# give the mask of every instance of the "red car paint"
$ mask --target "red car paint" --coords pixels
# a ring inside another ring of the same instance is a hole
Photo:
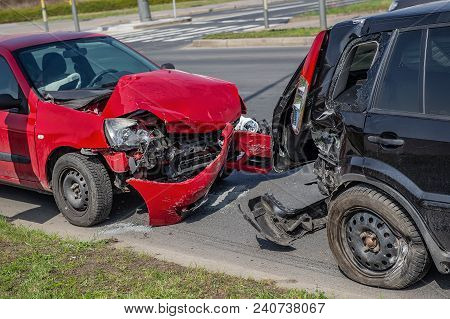
[[[224,139],[223,148],[219,156],[195,177],[181,183],[167,183],[131,178],[126,181],[141,194],[147,205],[152,225],[158,226],[176,223],[183,219],[184,213],[205,196],[227,160],[227,155],[230,145],[235,145],[237,152],[244,152],[245,156],[237,162],[229,162],[226,167],[235,169],[261,173],[268,173],[269,168],[258,168],[247,164],[246,159],[255,156],[271,158],[270,136],[245,132],[235,132],[231,124],[240,118],[243,105],[236,86],[224,81],[177,71],[161,70],[147,73],[124,76],[120,80],[102,112],[98,114],[70,109],[42,99],[30,85],[13,55],[13,51],[32,46],[60,41],[101,36],[97,34],[81,33],[56,33],[33,35],[0,37],[0,56],[6,60],[28,102],[29,114],[22,114],[0,111],[0,153],[14,155],[26,160],[21,162],[5,161],[0,159],[0,181],[43,191],[51,191],[49,163],[62,154],[69,152],[80,152],[84,149],[103,157],[111,173],[126,173],[129,169],[126,153],[113,152],[108,143],[104,131],[104,119],[118,117],[140,110],[147,110],[163,121],[168,132],[185,133],[201,133],[215,131],[221,128]]]
[[[198,133],[207,132],[223,128],[228,123],[239,119],[241,112],[240,97],[235,85],[227,82],[207,77],[194,75],[180,71],[168,70],[161,70],[153,72],[122,77],[116,87],[102,114],[106,118],[113,118],[139,110],[148,110],[159,118],[164,120],[168,131],[175,131],[179,133]],[[184,124],[181,128],[180,123]]]
[[[268,159],[271,159],[272,153],[271,136],[269,135],[247,132],[236,132],[234,139],[235,147],[236,151],[242,153],[237,161],[229,161],[226,168],[231,169],[240,170],[255,173],[266,174],[272,170],[271,166],[261,167],[249,165],[249,160],[253,157]]]

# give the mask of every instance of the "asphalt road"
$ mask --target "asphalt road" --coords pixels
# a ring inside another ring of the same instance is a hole
[[[158,49],[179,47],[187,44],[205,35],[226,32],[233,32],[250,30],[255,28],[264,26],[263,12],[261,1],[261,5],[244,9],[232,10],[196,15],[192,17],[192,22],[169,26],[141,30],[127,29],[126,25],[123,29],[115,29],[107,33],[117,38],[126,43],[139,47],[145,47],[149,45]],[[318,0],[288,0],[284,3],[270,4],[269,11],[270,25],[273,26],[287,23],[294,16],[306,12],[318,9]],[[358,0],[334,0],[328,1],[328,5],[343,5],[351,3],[358,2]]]
[[[256,175],[235,173],[212,189],[208,202],[193,215],[178,225],[156,228],[147,227],[148,218],[139,195],[132,193],[117,197],[110,220],[100,226],[88,229],[75,227],[67,223],[58,211],[52,197],[5,186],[0,187],[0,213],[24,225],[82,239],[117,238],[119,246],[128,247],[153,254],[158,257],[185,265],[198,265],[210,269],[249,277],[275,279],[283,286],[325,290],[330,296],[372,298],[449,298],[450,278],[439,274],[434,268],[426,278],[412,288],[402,291],[392,291],[365,287],[349,280],[342,275],[336,265],[328,246],[325,231],[320,231],[297,242],[292,249],[279,248],[257,237],[255,232],[243,219],[238,210],[238,205],[246,205],[249,199],[270,192],[291,207],[303,206],[321,197],[315,185],[308,185],[314,178],[309,166],[301,170],[284,174]],[[274,105],[292,73],[306,53],[306,48],[275,48],[208,50],[193,49],[187,50],[155,50],[151,47],[139,46],[141,51],[159,63],[172,62],[181,70],[218,77],[237,83],[243,97],[247,98],[250,115],[260,119],[265,118],[270,119]]]

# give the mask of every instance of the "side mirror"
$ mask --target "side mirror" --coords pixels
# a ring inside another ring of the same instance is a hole
[[[174,70],[176,69],[174,65],[171,63],[166,63],[162,65],[161,66],[162,69]]]
[[[7,110],[20,107],[22,103],[22,100],[13,98],[11,95],[7,94],[0,94],[0,110]]]

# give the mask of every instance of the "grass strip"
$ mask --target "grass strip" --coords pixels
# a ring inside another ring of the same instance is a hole
[[[295,37],[316,36],[320,32],[320,28],[296,28],[292,29],[280,29],[256,31],[242,32],[235,33],[231,32],[206,35],[203,39],[235,39],[258,38],[270,38],[291,37]]]
[[[341,6],[327,7],[327,15],[344,15],[351,14],[364,15],[378,12],[383,11],[387,11],[393,0],[368,0],[352,4]],[[309,16],[318,16],[320,12],[316,11],[312,11],[298,15],[296,17]]]
[[[173,263],[161,261],[146,255],[123,249],[114,248],[108,241],[84,242],[64,239],[38,231],[12,225],[0,217],[0,298],[152,298],[322,298],[326,297],[322,292],[310,292],[303,290],[288,290],[277,287],[274,282],[240,278],[218,273],[212,273],[200,268],[186,268]]]

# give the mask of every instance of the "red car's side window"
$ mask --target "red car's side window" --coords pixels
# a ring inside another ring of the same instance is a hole
[[[23,95],[14,74],[11,69],[8,63],[4,58],[0,56],[0,111],[8,111],[17,113],[22,111],[23,105]]]

